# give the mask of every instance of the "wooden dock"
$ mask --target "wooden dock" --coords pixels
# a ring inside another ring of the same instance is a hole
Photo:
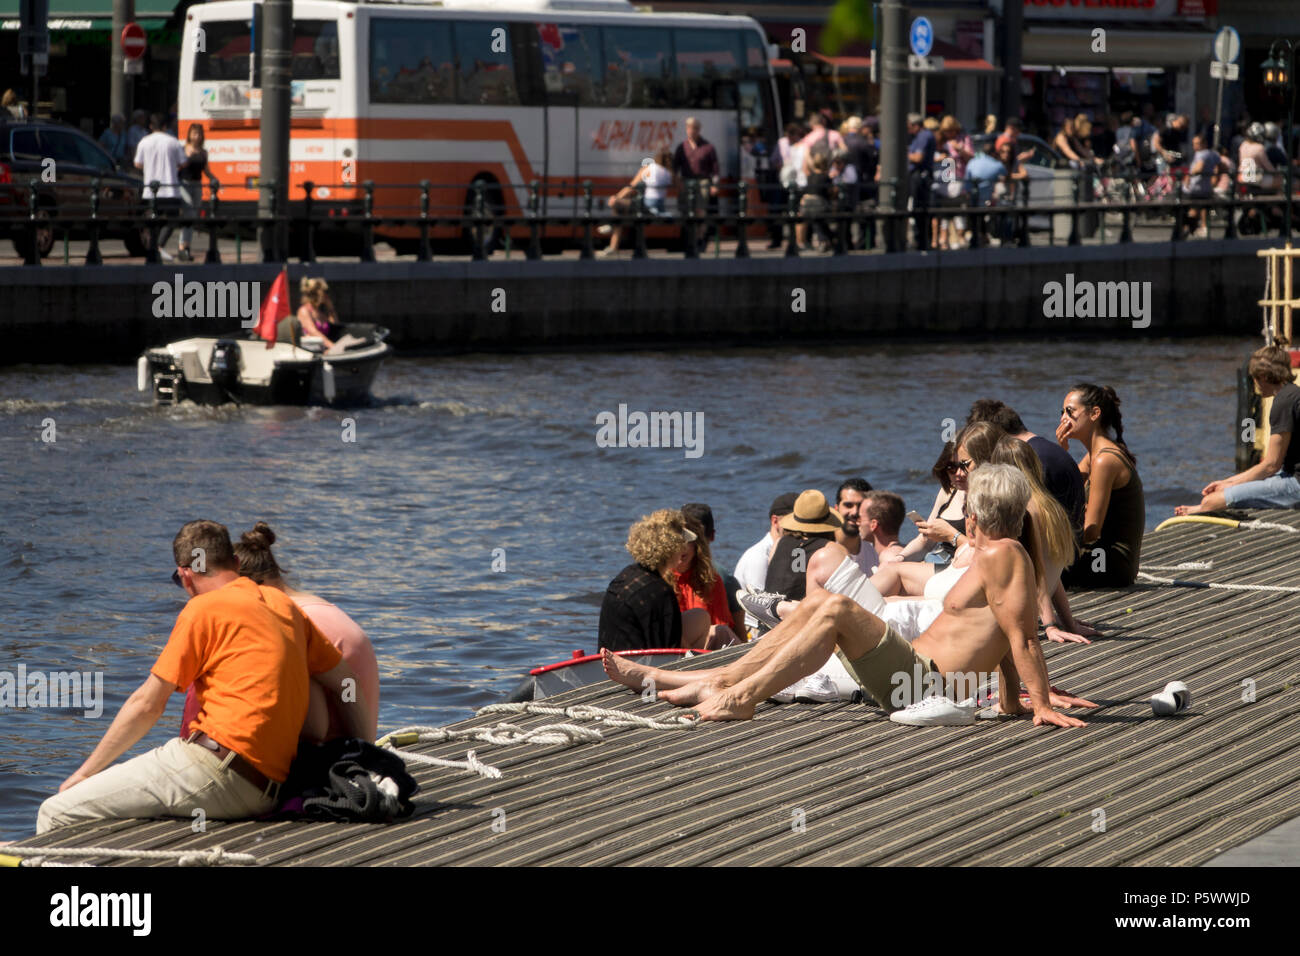
[[[1048,730],[1023,719],[957,728],[910,728],[890,723],[874,705],[763,704],[754,721],[675,730],[603,729],[603,742],[543,746],[474,744],[480,759],[503,770],[495,781],[458,771],[412,767],[420,786],[415,817],[391,826],[290,822],[208,822],[206,834],[194,834],[188,819],[84,825],[21,841],[26,846],[193,850],[215,847],[254,855],[261,865],[631,864],[1199,865],[1300,813],[1300,581],[1295,573],[1300,533],[1183,523],[1146,536],[1142,566],[1153,575],[1189,581],[1260,585],[1277,591],[1158,585],[1072,595],[1075,612],[1107,633],[1091,646],[1044,644],[1053,684],[1100,703],[1086,729]],[[547,704],[589,704],[658,718],[674,710],[606,682],[547,700]],[[1154,718],[1147,700],[1173,678],[1186,682],[1195,697],[1190,711],[1173,718]],[[453,725],[461,729],[508,720],[526,728],[557,722],[556,717],[491,715]],[[1300,511],[1252,512],[1254,518],[1300,528]],[[435,757],[464,758],[464,743],[412,747]],[[732,650],[681,666],[709,666],[743,651]],[[1210,570],[1152,570],[1209,560]],[[138,861],[91,860],[115,866]]]

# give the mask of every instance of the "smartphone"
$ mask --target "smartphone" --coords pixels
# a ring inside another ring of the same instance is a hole
[[[927,520],[918,512],[914,510],[906,512],[906,516],[915,523],[918,523]]]

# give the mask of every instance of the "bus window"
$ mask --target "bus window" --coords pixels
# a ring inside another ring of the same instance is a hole
[[[454,103],[454,61],[451,26],[448,21],[383,18],[372,18],[370,41],[370,100],[375,103]]]
[[[677,71],[681,99],[679,105],[689,109],[734,109],[734,83],[742,77],[742,53],[739,34],[730,30],[673,29]]]
[[[299,80],[339,79],[339,49],[337,25],[335,21],[295,20],[293,26],[294,34],[292,68],[292,79]]]
[[[486,105],[519,105],[520,98],[515,75],[514,58],[502,26],[494,21],[460,21],[455,24],[456,55],[458,66],[458,102],[463,104]]]
[[[605,107],[632,108],[669,108],[677,105],[673,92],[674,72],[671,56],[670,31],[666,28],[605,26],[603,30],[605,71],[604,102]]]
[[[250,25],[248,21],[215,21],[204,21],[204,51],[196,51],[194,55],[194,81],[248,81],[250,77]]]
[[[744,41],[746,58],[745,63],[746,75],[757,78],[768,78],[767,59],[767,51],[762,39],[758,34],[751,30],[744,30],[742,36]]]
[[[194,79],[200,81],[250,81],[250,25],[248,21],[206,21],[204,27],[205,50],[194,53]],[[292,56],[292,79],[300,80],[338,79],[340,75],[337,25],[334,21],[312,20],[295,20]],[[253,76],[253,86],[260,85],[260,78]]]
[[[601,71],[599,67],[600,46],[599,27],[540,23],[536,25],[543,66],[543,76],[546,92],[550,94],[565,94],[574,96],[579,107],[599,106],[602,101],[600,86]]]

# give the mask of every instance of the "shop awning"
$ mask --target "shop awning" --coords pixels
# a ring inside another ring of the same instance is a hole
[[[52,32],[91,29],[112,29],[113,0],[49,0],[48,25]],[[179,0],[135,0],[135,20],[146,29],[158,29],[172,14]],[[20,0],[0,0],[0,29],[17,31],[20,27]]]
[[[1106,48],[1105,54],[1090,52],[1091,32],[1088,28],[1041,27],[1036,23],[1023,37],[1022,60],[1027,63],[1043,64],[1068,69],[1073,67],[1123,70],[1136,64],[1148,67],[1170,67],[1207,64],[1213,59],[1214,33],[1206,31],[1167,31],[1106,29]]]

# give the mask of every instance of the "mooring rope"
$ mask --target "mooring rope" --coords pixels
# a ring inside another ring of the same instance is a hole
[[[468,750],[466,760],[462,761],[440,758],[400,750],[395,747],[386,747],[407,762],[442,767],[467,770],[489,779],[500,779],[503,773],[497,768],[483,763],[478,759],[474,750]]]
[[[1162,566],[1158,565],[1142,565],[1147,571],[1157,571],[1212,570],[1213,566],[1213,561],[1192,561],[1173,565]]]
[[[1300,528],[1281,523],[1267,522],[1261,520],[1253,519],[1254,520],[1244,521],[1239,523],[1240,528],[1260,529],[1279,530],[1290,533],[1300,533]]]
[[[476,740],[499,745],[526,744],[544,745],[599,741],[604,739],[598,730],[569,724],[550,724],[531,729],[526,729],[507,723],[499,723],[494,726],[456,730],[445,728],[425,726],[405,727],[385,735],[380,741],[380,745],[390,742],[396,744],[405,744],[417,742],[439,742],[459,740]]]
[[[1153,583],[1188,587],[1246,591],[1277,592],[1291,593],[1300,592],[1300,587],[1250,584],[1239,584],[1189,581],[1155,576],[1145,572],[1138,572],[1137,577]]]
[[[43,858],[79,858],[102,857],[121,859],[176,861],[180,866],[240,865],[257,863],[257,858],[251,854],[227,852],[220,846],[204,849],[172,851],[94,847],[72,848],[28,847],[7,846],[0,849],[0,854],[31,858],[23,861],[22,866],[41,866]]]
[[[588,705],[573,705],[565,708],[533,702],[520,702],[489,705],[476,711],[480,716],[492,713],[519,713],[552,716],[563,716],[575,720],[599,721],[613,727],[638,727],[646,729],[667,730],[694,728],[698,722],[684,716],[672,716],[658,719],[644,717],[623,711],[595,707]]]

